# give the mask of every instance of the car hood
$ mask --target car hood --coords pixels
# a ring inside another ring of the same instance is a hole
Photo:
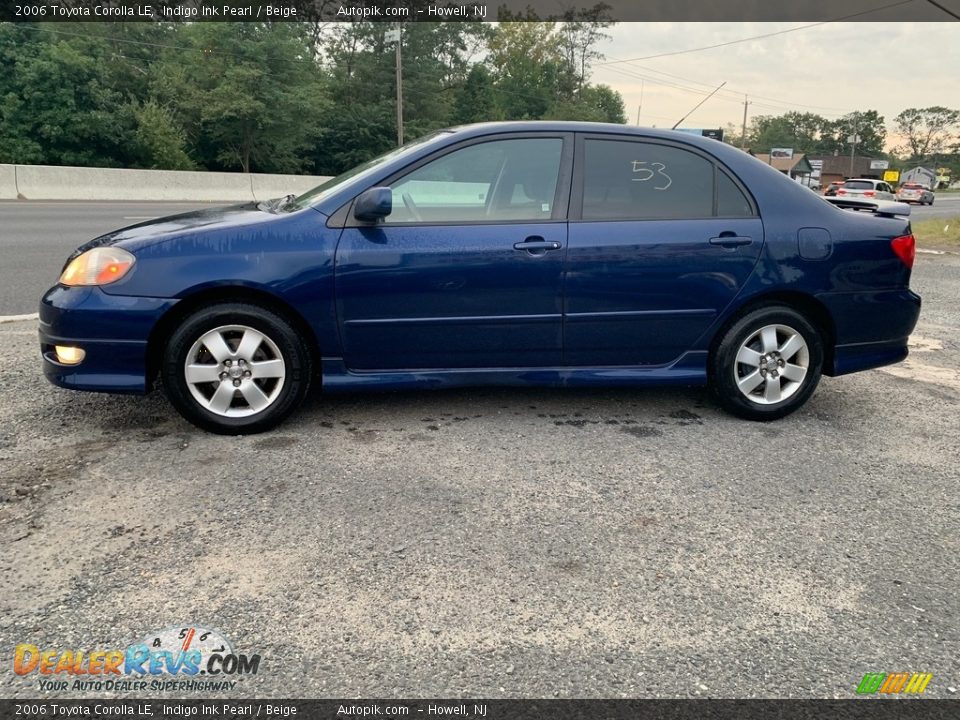
[[[133,225],[105,234],[90,241],[81,246],[71,255],[70,259],[92,248],[107,245],[118,245],[132,252],[155,243],[200,232],[245,227],[262,223],[275,221],[285,216],[262,210],[257,204],[248,203],[223,207],[207,208],[180,214],[162,217]]]

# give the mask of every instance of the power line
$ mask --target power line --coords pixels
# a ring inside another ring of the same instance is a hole
[[[935,0],[927,0],[927,2],[933,5],[942,11],[953,17],[958,20],[960,20],[960,15],[949,9],[945,7]]]
[[[750,41],[782,35],[853,18],[906,4],[912,3],[914,0],[900,0],[897,2],[869,10],[854,13],[836,18],[769,33],[724,42],[711,45],[657,54],[636,58],[617,60],[606,63],[599,63],[598,66],[641,61],[664,57],[690,53],[719,48]]]
[[[697,88],[693,88],[676,83],[637,73],[627,68],[613,67],[607,67],[606,69],[629,77],[699,95],[706,95],[710,91]],[[785,100],[783,105],[770,104],[779,101],[750,93],[752,97],[761,98],[772,101],[767,103],[761,102],[756,103],[757,107],[780,112],[794,111],[798,108],[818,111],[818,114],[837,117],[847,114],[851,111],[842,111],[837,107],[835,112],[824,112],[816,106],[809,106],[797,103],[787,103]],[[716,95],[717,99],[726,101],[740,105],[743,101],[739,98],[745,93],[731,89],[722,91]],[[690,82],[706,85],[697,81],[684,78]],[[737,95],[733,95],[736,91]]]
[[[766,97],[757,95],[750,93],[754,97],[785,105],[800,107],[806,109],[812,109],[832,111],[840,113],[848,113],[849,111],[842,108],[827,106],[820,106],[809,104],[797,103],[776,98]],[[711,88],[715,86],[715,83],[705,82],[648,67],[636,66],[641,70],[662,75]],[[722,91],[717,96],[731,96],[735,95],[738,97],[745,93],[732,89]],[[619,70],[619,68],[614,68],[610,67],[609,70]]]

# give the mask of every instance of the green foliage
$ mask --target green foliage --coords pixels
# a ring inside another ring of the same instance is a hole
[[[124,148],[132,130],[128,115],[121,111],[125,99],[114,85],[110,54],[105,44],[96,37],[67,41],[48,34],[38,25],[12,27],[5,25],[0,29],[3,33],[2,75],[0,82],[1,111],[0,161],[29,162],[62,165],[124,165],[129,159]]]
[[[886,129],[884,119],[875,109],[848,114],[837,120],[830,122],[825,128],[825,135],[821,143],[821,152],[830,153],[835,151],[841,153],[849,150],[850,146],[846,139],[855,134],[859,139],[857,147],[860,154],[871,156],[878,156],[883,155],[886,138]]]
[[[622,97],[608,86],[604,85],[597,85],[584,88],[580,97],[563,102],[556,103],[544,116],[549,119],[564,120],[576,120],[625,124],[627,120]]]
[[[493,120],[498,118],[493,82],[490,73],[484,65],[476,64],[470,70],[463,86],[457,93],[452,119],[454,123],[461,124]]]
[[[906,138],[906,144],[898,149],[898,153],[904,155],[910,160],[920,160],[947,153],[957,154],[960,150],[960,137],[957,133],[960,122],[960,111],[940,106],[935,106],[923,109],[910,108],[903,111],[895,119],[898,133]]]
[[[130,106],[136,123],[135,138],[138,164],[143,167],[158,169],[189,170],[195,167],[187,151],[186,134],[177,123],[171,111],[154,100],[150,100],[143,104]]]
[[[309,53],[309,43],[300,26],[292,23],[277,23],[270,26],[252,23],[195,23],[186,26],[179,32],[178,43],[182,49],[177,52],[168,52],[155,70],[154,87],[167,106],[175,109],[177,119],[192,140],[192,155],[208,168],[266,172],[299,172],[305,165],[304,155],[318,135],[317,119],[325,107],[321,81]],[[191,59],[189,63],[182,62],[184,53]]]
[[[850,148],[847,138],[855,133],[859,137],[858,154],[872,156],[882,155],[886,136],[884,118],[873,109],[850,114],[835,120],[831,120],[814,113],[792,111],[778,116],[758,116],[754,118],[747,134],[747,146],[759,153],[765,153],[776,147],[790,147],[807,154],[827,154],[848,152]],[[738,132],[727,135],[727,141],[740,145],[740,136]]]
[[[397,139],[395,46],[387,40],[388,23],[177,23],[0,24],[0,162],[334,174],[394,147]],[[488,120],[557,118],[625,123],[622,98],[613,89],[589,84],[590,65],[602,57],[599,48],[609,25],[608,8],[603,3],[587,10],[569,11],[560,22],[488,23],[408,23],[402,29],[404,135],[409,140],[444,126]]]

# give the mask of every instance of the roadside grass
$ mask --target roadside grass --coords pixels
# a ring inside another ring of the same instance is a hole
[[[960,216],[948,218],[934,218],[911,223],[913,233],[917,241],[918,247],[950,246],[955,247],[960,246]]]

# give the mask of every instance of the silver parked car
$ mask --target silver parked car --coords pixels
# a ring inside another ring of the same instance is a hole
[[[842,186],[838,188],[836,195],[839,197],[858,198],[858,197],[871,199],[895,201],[896,198],[890,185],[883,181],[874,179],[862,179],[857,178],[846,180]]]
[[[899,187],[896,194],[896,199],[901,202],[912,203],[916,202],[922,205],[933,205],[934,201],[934,193],[928,188],[920,183],[912,182],[906,182]]]

